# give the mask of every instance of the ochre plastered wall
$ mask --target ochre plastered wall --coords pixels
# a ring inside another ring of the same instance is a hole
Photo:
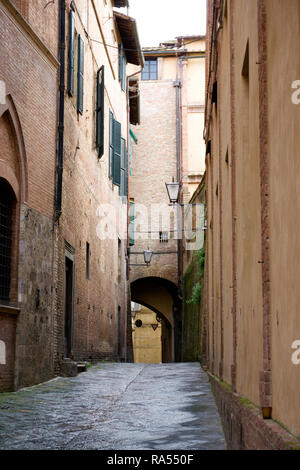
[[[236,138],[236,198],[237,276],[237,333],[238,337],[237,358],[237,388],[253,402],[259,403],[259,372],[262,368],[262,308],[261,251],[260,214],[261,210],[260,189],[259,133],[258,120],[259,115],[258,100],[258,70],[256,64],[258,55],[257,36],[257,3],[239,0],[235,5],[234,18],[235,56],[235,68],[234,72],[235,86]],[[242,71],[247,44],[249,40],[249,85],[244,83],[248,80],[242,76]]]
[[[296,0],[285,4],[279,0],[261,0],[250,2],[243,0],[230,0],[216,4],[228,4],[217,39],[218,62],[216,78],[218,85],[217,106],[213,104],[210,126],[211,152],[207,155],[206,170],[208,218],[206,274],[208,293],[206,305],[208,309],[208,362],[210,371],[232,386],[233,390],[259,407],[272,407],[272,417],[297,437],[300,430],[299,413],[300,405],[299,398],[300,368],[292,362],[292,343],[299,338],[298,292],[297,281],[299,274],[297,255],[299,251],[298,222],[299,210],[297,196],[299,166],[297,157],[299,117],[298,105],[292,103],[292,83],[298,79],[299,44],[293,39],[299,35],[299,5]],[[249,50],[249,72],[243,67],[247,62],[247,43]],[[282,24],[289,25],[287,33],[282,32]],[[208,2],[210,16],[213,2]],[[212,98],[210,89],[207,105]]]
[[[285,425],[295,434],[300,435],[300,398],[299,394],[300,380],[300,366],[292,363],[291,356],[294,351],[291,346],[294,341],[300,339],[300,318],[298,309],[300,298],[298,283],[300,272],[298,260],[300,251],[299,224],[300,205],[299,192],[299,178],[300,174],[299,157],[299,142],[300,106],[292,103],[291,95],[295,90],[291,88],[292,82],[299,80],[300,52],[299,43],[296,39],[300,33],[300,6],[298,1],[292,0],[285,4],[278,0],[270,1],[266,1],[267,35],[268,118],[269,136],[268,140],[270,195],[270,281],[272,352],[272,379],[273,417]],[[285,24],[285,34],[279,34]]]

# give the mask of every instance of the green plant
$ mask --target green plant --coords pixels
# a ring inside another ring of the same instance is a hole
[[[204,275],[205,257],[205,249],[204,247],[197,251],[196,250],[195,256],[198,266],[198,271],[197,276],[199,280],[195,283],[192,289],[192,293],[190,298],[185,302],[188,304],[192,304],[196,305],[200,304],[201,301],[202,285],[201,283]]]
[[[187,304],[193,304],[195,305],[200,303],[201,299],[201,284],[199,280],[194,286],[193,286],[191,298],[186,301]]]

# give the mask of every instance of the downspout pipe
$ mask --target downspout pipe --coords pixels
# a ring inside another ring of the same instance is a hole
[[[182,187],[181,180],[181,123],[180,100],[180,89],[182,85],[181,80],[178,73],[178,54],[176,54],[176,79],[174,85],[176,92],[176,160],[176,166],[177,180],[179,184],[179,202],[181,202],[181,191]],[[178,295],[179,299],[182,298],[182,288],[181,284],[182,280],[181,263],[181,240],[178,236],[177,245],[177,258],[178,280]],[[179,349],[179,351],[174,350],[174,358],[175,362],[180,362],[182,359],[182,326],[178,329],[180,330],[177,334],[177,341],[174,341],[174,347],[176,342]],[[182,205],[178,204],[177,213],[177,220],[178,228],[181,232],[181,206]],[[180,339],[180,344],[177,343],[179,337]],[[178,317],[176,321],[179,321]]]
[[[55,213],[56,222],[59,220],[62,210],[62,186],[63,164],[64,133],[64,102],[65,80],[65,34],[66,2],[65,0],[60,0],[59,32],[59,60],[60,64],[59,73],[59,100],[58,107],[59,105],[58,122],[58,136],[57,159],[57,175],[56,190]]]
[[[130,260],[129,231],[130,215],[130,148],[130,109],[129,86],[129,78],[138,74],[142,72],[143,68],[143,64],[137,71],[126,77],[126,86],[127,94],[126,98],[127,114],[127,178],[127,234],[126,260],[127,262],[126,269],[126,273],[127,289],[126,291],[130,298],[126,301],[127,312],[125,316],[125,362],[133,362],[133,355],[132,334],[129,339],[129,336],[131,329],[131,311],[130,307],[131,303],[130,282],[130,266],[129,268]]]

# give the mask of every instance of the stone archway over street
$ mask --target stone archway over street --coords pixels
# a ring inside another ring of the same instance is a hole
[[[147,307],[154,311],[162,321],[162,362],[179,362],[181,359],[181,337],[182,333],[181,310],[181,303],[178,297],[177,285],[166,279],[152,276],[138,279],[131,283],[131,300]]]

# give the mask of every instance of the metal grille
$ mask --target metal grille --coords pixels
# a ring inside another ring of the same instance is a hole
[[[168,243],[168,232],[164,231],[160,231],[159,234],[160,243]]]
[[[0,301],[5,302],[9,302],[10,287],[11,275],[11,268],[12,226],[12,205],[10,201],[3,198],[0,202]]]

